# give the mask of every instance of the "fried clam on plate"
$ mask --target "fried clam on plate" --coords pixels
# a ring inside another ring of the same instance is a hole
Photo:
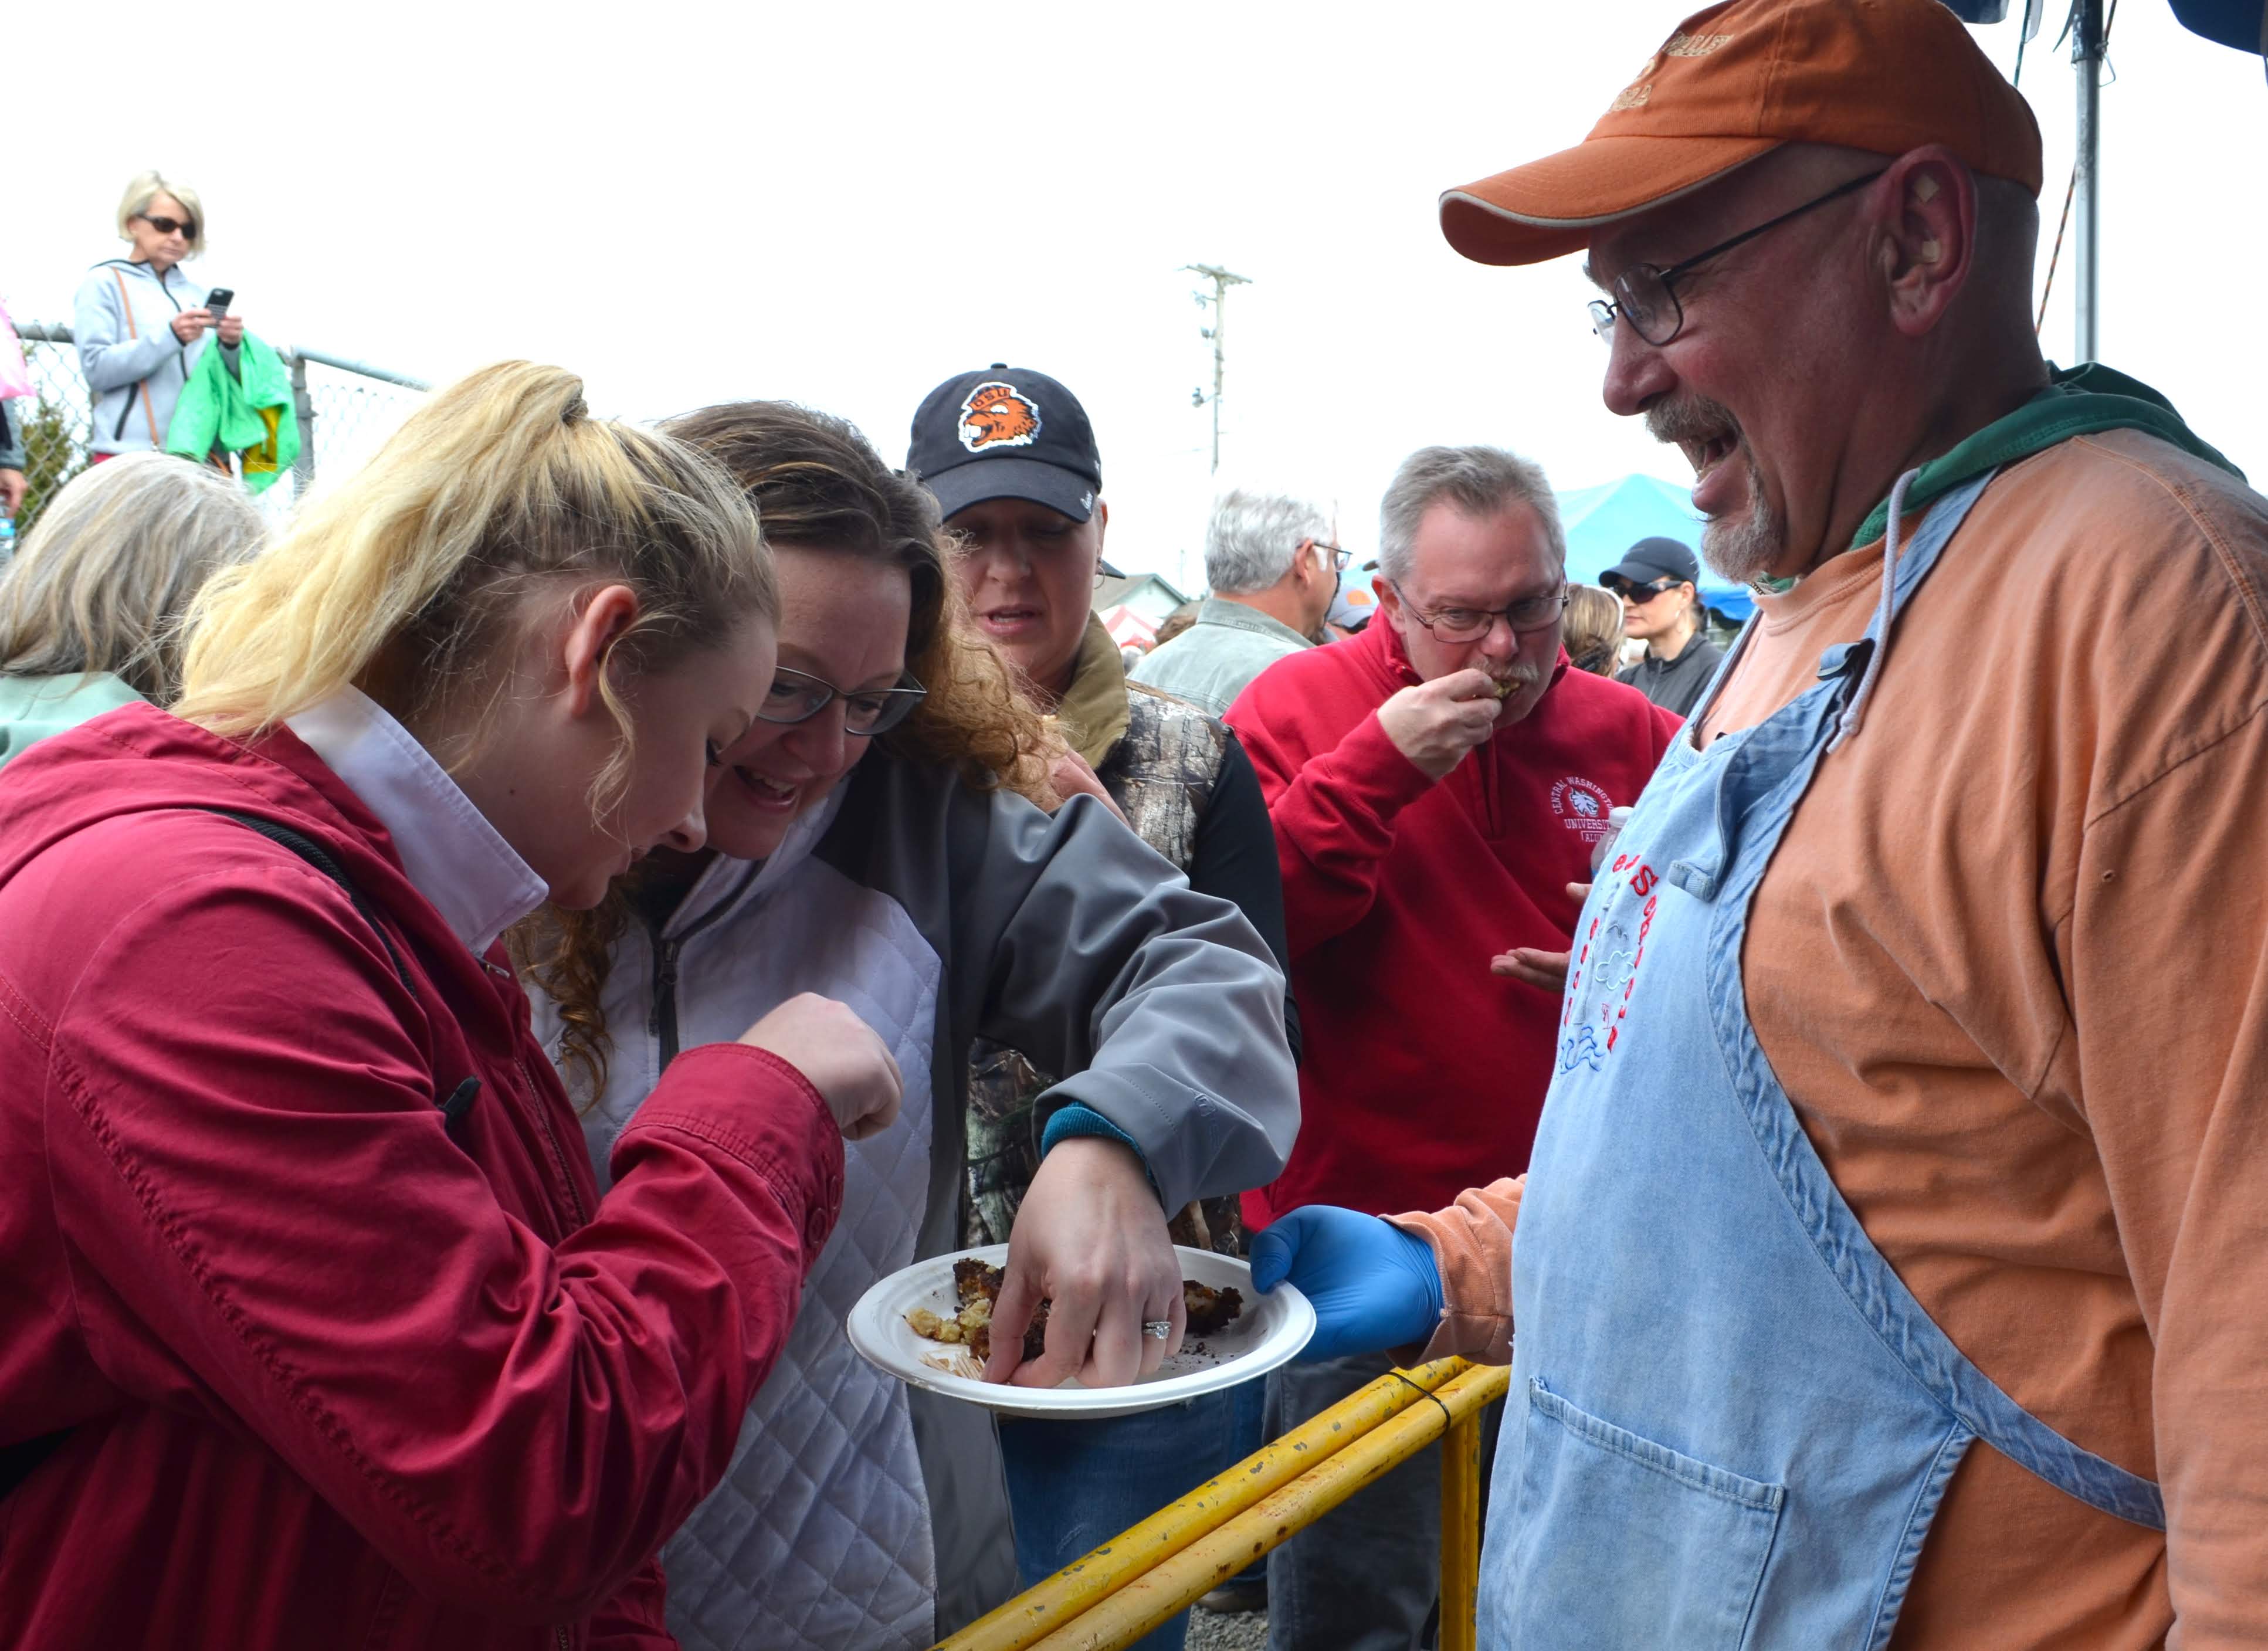
[[[926,1308],[916,1307],[905,1315],[906,1324],[918,1336],[944,1344],[965,1346],[980,1367],[990,1359],[990,1317],[1005,1278],[1004,1269],[965,1257],[954,1263],[954,1280],[958,1311],[949,1319]],[[1184,1279],[1183,1290],[1187,1336],[1193,1338],[1215,1334],[1239,1317],[1243,1307],[1242,1293],[1232,1286],[1214,1288]],[[1050,1303],[1043,1299],[1035,1310],[1023,1338],[1022,1358],[1027,1361],[1042,1357]]]

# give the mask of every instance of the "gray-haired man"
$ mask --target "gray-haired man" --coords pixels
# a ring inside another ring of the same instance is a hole
[[[1232,490],[1218,499],[1207,531],[1205,564],[1211,592],[1192,628],[1153,651],[1130,671],[1130,679],[1187,699],[1214,715],[1222,714],[1255,677],[1278,660],[1312,645],[1337,592],[1344,553],[1334,543],[1329,521],[1314,505],[1292,497]]]
[[[1475,1165],[1508,1175],[1524,1169],[1556,1057],[1562,981],[1540,965],[1567,949],[1580,904],[1569,886],[1584,881],[1614,807],[1634,803],[1679,725],[1632,689],[1572,669],[1559,637],[1567,586],[1564,534],[1548,479],[1535,464],[1493,446],[1432,447],[1409,456],[1381,501],[1379,617],[1354,639],[1282,659],[1246,689],[1226,719],[1245,743],[1267,800],[1282,873],[1292,981],[1302,1022],[1301,1128],[1284,1174],[1242,1200],[1247,1225],[1258,1231],[1298,1205],[1325,1203],[1381,1216],[1450,1204]],[[1413,1651],[1435,1601],[1440,1539],[1438,1464],[1417,1459],[1395,1470],[1269,1556],[1271,1651]],[[1279,1434],[1382,1374],[1392,1360],[1335,1338],[1267,1378],[1270,1424]]]

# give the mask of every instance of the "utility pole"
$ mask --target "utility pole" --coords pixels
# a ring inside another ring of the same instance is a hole
[[[1183,266],[1185,271],[1197,273],[1212,282],[1213,290],[1210,296],[1201,291],[1194,295],[1199,306],[1212,306],[1211,326],[1201,330],[1201,335],[1212,343],[1214,365],[1213,387],[1210,400],[1212,409],[1211,472],[1217,475],[1220,453],[1220,404],[1225,383],[1225,303],[1226,290],[1233,285],[1250,284],[1249,279],[1217,266]],[[1209,400],[1201,388],[1193,392],[1193,405],[1202,407]]]

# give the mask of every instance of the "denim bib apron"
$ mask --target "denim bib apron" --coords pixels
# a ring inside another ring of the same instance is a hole
[[[1752,895],[1830,743],[1852,732],[1893,620],[1991,477],[1940,499],[1901,558],[1894,524],[1885,558],[1892,582],[1867,640],[1828,651],[1817,684],[1766,721],[1700,749],[1677,740],[1634,809],[1580,918],[1554,1075],[1514,1239],[1515,1337],[1511,1389],[1493,1474],[1480,1609],[1481,1643],[1495,1651],[1874,1650],[1888,1643],[1928,1529],[1955,1465],[1977,1438],[2087,1504],[2151,1529],[2164,1526],[2158,1487],[2073,1444],[2018,1406],[1951,1345],[1874,1249],[1815,1154],[1750,1028],[1740,964]],[[1689,726],[1697,728],[1734,666],[1729,659]]]

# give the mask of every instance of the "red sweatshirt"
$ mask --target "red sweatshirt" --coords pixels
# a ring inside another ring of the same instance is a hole
[[[407,878],[383,826],[288,730],[247,750],[148,707],[131,707],[48,740],[7,767],[0,797],[0,1446],[61,1433],[62,1442],[0,1504],[0,1644],[11,1647],[569,1647],[594,1642],[666,1645],[655,1551],[724,1472],[752,1393],[781,1349],[842,1198],[841,1142],[820,1096],[784,1062],[736,1044],[681,1056],[614,1152],[614,1189],[599,1198],[574,1112],[529,1028],[525,997],[497,949],[475,957]],[[379,915],[412,985],[336,882],[210,807],[263,815],[322,845]],[[480,1088],[453,1132],[435,1104],[471,1077]]]
[[[1557,996],[1489,972],[1491,957],[1515,946],[1565,950],[1579,909],[1565,886],[1590,880],[1590,852],[1612,807],[1632,804],[1681,724],[1632,689],[1570,667],[1563,652],[1550,687],[1528,718],[1502,728],[1436,784],[1395,748],[1373,712],[1393,693],[1419,682],[1391,625],[1380,619],[1354,638],[1291,655],[1263,672],[1226,713],[1259,771],[1282,863],[1292,982],[1303,1031],[1300,1132],[1284,1175],[1243,1198],[1247,1223],[1257,1228],[1295,1205],[1324,1202],[1377,1213],[1443,1208],[1465,1189],[1524,1171],[1554,1061]]]

